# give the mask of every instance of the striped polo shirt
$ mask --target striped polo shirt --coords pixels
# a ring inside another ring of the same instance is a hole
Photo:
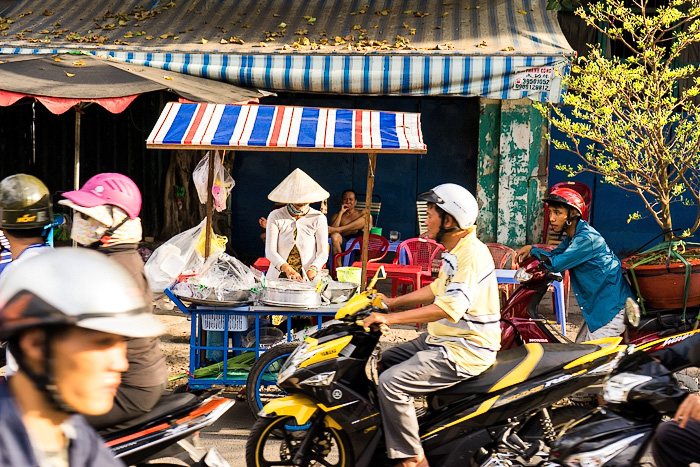
[[[500,348],[501,335],[500,322],[500,308],[497,279],[493,259],[488,247],[476,237],[474,227],[451,251],[443,253],[442,263],[437,279],[430,285],[435,298],[434,303],[442,309],[449,317],[428,324],[427,344],[442,346],[448,359],[454,362],[460,375],[473,376],[484,371],[495,361],[496,353]]]

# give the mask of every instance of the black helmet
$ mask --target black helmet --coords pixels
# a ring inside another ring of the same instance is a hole
[[[25,174],[17,174],[5,178],[0,183],[0,228],[7,229],[32,229],[45,227],[54,220],[49,190],[42,181],[33,176]]]

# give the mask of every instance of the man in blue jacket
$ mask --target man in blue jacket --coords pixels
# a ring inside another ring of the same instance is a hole
[[[530,256],[535,256],[549,269],[555,272],[569,270],[573,289],[585,321],[575,341],[580,342],[621,335],[625,330],[624,309],[627,298],[634,297],[626,280],[622,275],[621,263],[600,234],[580,217],[586,206],[579,193],[569,188],[560,188],[554,190],[543,199],[549,206],[549,214],[550,223],[554,231],[565,235],[559,246],[550,252],[528,245],[517,251],[516,258],[518,263]]]
[[[7,273],[0,284],[0,339],[7,341],[18,366],[16,373],[0,384],[0,465],[7,467],[46,466],[93,467],[122,466],[80,414],[99,415],[110,411],[123,372],[128,368],[125,337],[145,337],[159,334],[163,327],[151,313],[140,289],[126,271],[116,263],[96,252],[64,248],[50,251],[23,261]]]

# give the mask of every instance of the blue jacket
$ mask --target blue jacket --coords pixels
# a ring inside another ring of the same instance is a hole
[[[28,434],[21,419],[21,415],[4,379],[0,377],[0,466],[7,467],[30,467],[38,465]],[[77,415],[70,418],[70,422],[76,431],[76,438],[71,440],[69,448],[69,466],[74,467],[125,467],[122,462],[114,458],[113,454],[106,446],[104,442],[94,430],[88,426],[82,416]]]
[[[602,236],[585,221],[579,220],[573,238],[565,236],[557,248],[549,252],[533,247],[531,254],[541,260],[547,257],[551,263],[544,266],[555,272],[569,270],[573,289],[585,320],[591,333],[608,323],[624,306],[626,298],[634,295],[622,274],[620,261],[607,245]]]

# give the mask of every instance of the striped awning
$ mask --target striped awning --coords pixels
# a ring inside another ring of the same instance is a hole
[[[412,113],[284,106],[199,104],[168,103],[147,140],[147,147],[155,149],[222,149],[266,151],[307,151],[381,153],[426,153],[426,146],[423,142],[420,121],[420,114]]]
[[[555,12],[546,11],[547,0],[387,0],[380,3],[337,0],[271,0],[261,3],[244,0],[181,0],[166,3],[158,0],[145,5],[137,0],[73,0],[22,0],[3,14],[6,21],[0,43],[0,53],[55,53],[69,49],[89,50],[127,62],[226,81],[238,85],[274,91],[313,92],[364,95],[433,95],[478,96],[497,99],[529,98],[540,101],[560,101],[562,91],[561,80],[574,53],[563,35]]]

